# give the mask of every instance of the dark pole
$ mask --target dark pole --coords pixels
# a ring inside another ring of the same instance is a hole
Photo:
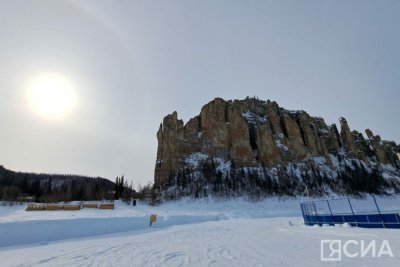
[[[301,208],[302,214],[304,221],[305,224],[308,225],[306,221],[305,213],[304,212],[303,203],[300,204]]]
[[[312,207],[313,207],[316,219],[319,226],[322,226],[322,223],[319,222],[318,214],[317,209],[315,203],[316,202],[312,202]]]
[[[382,222],[383,228],[386,228],[385,225],[384,221],[382,216],[378,205],[374,196],[373,194],[372,196],[375,204],[380,217]]]
[[[358,227],[358,225],[354,212],[349,198],[348,197],[348,202],[352,212],[353,216],[355,222],[357,227]]]
[[[335,222],[331,208],[329,202],[329,200],[327,200],[328,207],[330,212],[333,224],[334,226]]]

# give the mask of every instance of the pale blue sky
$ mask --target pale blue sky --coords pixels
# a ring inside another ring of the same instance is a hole
[[[287,109],[304,109],[312,115],[324,117],[327,123],[337,123],[337,117],[346,116],[351,128],[361,131],[368,127],[384,138],[399,142],[400,120],[398,105],[400,98],[400,1],[226,1],[222,0],[214,1],[113,1],[89,0],[63,1],[4,1],[0,1],[0,148],[0,164],[15,170],[97,175],[112,179],[123,173],[136,184],[152,180],[157,147],[156,132],[163,117],[175,110],[184,121],[198,114],[202,105],[216,97],[232,99],[255,95],[262,99],[273,99]],[[76,109],[63,120],[49,121],[34,114],[26,101],[25,83],[35,75],[49,71],[59,73],[71,80],[77,91],[79,103]]]

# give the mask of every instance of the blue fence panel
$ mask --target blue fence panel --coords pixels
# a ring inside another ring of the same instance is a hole
[[[391,205],[379,204],[387,202],[386,199],[380,198],[377,201],[373,196],[366,199],[351,199],[347,198],[312,201],[301,203],[301,208],[303,215],[304,221],[306,225],[320,225],[327,224],[331,225],[347,223],[353,226],[372,228],[400,228],[400,211],[393,204],[393,199],[391,199]],[[399,197],[396,196],[392,198],[398,199]]]
[[[347,198],[342,198],[340,199],[336,199],[328,200],[329,204],[330,204],[331,208],[333,214],[344,214],[351,213],[351,209],[349,205],[348,200]]]

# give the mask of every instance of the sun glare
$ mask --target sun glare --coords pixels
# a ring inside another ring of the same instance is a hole
[[[28,99],[32,107],[36,113],[46,118],[54,119],[58,119],[63,117],[73,110],[77,103],[76,95],[72,83],[67,79],[61,75],[55,74],[45,74],[36,77],[28,84]]]

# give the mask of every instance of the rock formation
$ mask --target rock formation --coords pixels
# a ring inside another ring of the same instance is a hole
[[[185,125],[175,112],[165,117],[157,133],[158,147],[154,181],[155,187],[164,191],[173,190],[190,194],[202,195],[225,190],[225,194],[242,194],[252,190],[251,186],[259,187],[258,194],[304,194],[306,186],[313,194],[348,193],[394,191],[400,191],[400,164],[399,160],[400,146],[394,142],[384,141],[370,130],[366,130],[367,139],[358,131],[351,131],[345,118],[340,118],[340,133],[335,124],[326,125],[323,118],[313,117],[303,111],[291,111],[283,109],[275,102],[259,100],[255,98],[247,98],[243,100],[226,101],[220,98],[216,98],[201,109],[200,115],[190,119]],[[367,186],[361,185],[364,175]],[[195,188],[184,188],[189,185]]]

